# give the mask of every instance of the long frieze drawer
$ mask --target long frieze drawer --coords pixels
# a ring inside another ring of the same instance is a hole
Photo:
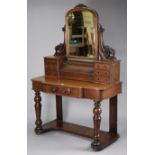
[[[44,85],[43,87],[43,91],[49,93],[53,93],[58,95],[67,96],[75,97],[79,98],[82,97],[82,88],[76,88],[64,86],[58,85]]]

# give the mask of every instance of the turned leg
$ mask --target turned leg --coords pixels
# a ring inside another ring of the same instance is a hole
[[[117,96],[113,96],[115,97],[110,98],[110,104],[109,115],[110,113],[109,118],[109,131],[113,133],[117,133]]]
[[[36,123],[36,127],[35,130],[36,134],[40,134],[42,131],[42,127],[41,112],[41,99],[40,92],[36,90],[35,91],[35,99],[34,97],[35,105],[36,118],[35,125]]]
[[[94,148],[101,145],[100,138],[99,140],[100,136],[99,131],[100,129],[101,115],[102,110],[101,109],[100,104],[101,106],[100,101],[95,101],[93,112],[94,114],[93,121],[94,119],[94,139],[92,143],[92,148]]]
[[[60,96],[56,95],[56,106],[57,120],[57,126],[62,126],[63,117],[63,113],[62,100],[62,96]]]

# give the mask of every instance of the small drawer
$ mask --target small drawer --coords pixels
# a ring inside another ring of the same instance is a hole
[[[100,76],[96,77],[98,76],[94,77],[94,81],[96,82],[109,83],[110,81],[111,80],[107,77],[103,76]]]
[[[57,64],[55,63],[48,63],[50,64],[45,63],[44,67],[45,65],[45,69],[51,68],[55,68],[56,69],[57,68]]]
[[[57,63],[57,59],[52,59],[44,58],[45,63],[50,64],[56,64]]]
[[[97,82],[108,83],[110,80],[110,72],[108,71],[100,70],[96,70],[94,74],[94,81]]]
[[[94,68],[97,69],[99,69],[107,71],[110,69],[110,65],[109,64],[101,63],[95,63],[95,64]]]
[[[63,86],[59,86],[59,88],[58,93],[61,94],[63,95],[61,96],[69,96],[78,97],[82,97],[82,89],[80,88],[76,88]]]
[[[43,91],[49,93],[57,93],[59,88],[57,85],[49,85],[45,84],[47,85],[43,85]]]
[[[96,70],[95,72],[95,76],[98,76],[109,77],[110,74],[109,71],[101,70]]]
[[[47,63],[46,60],[44,64],[45,70],[57,70],[57,63],[50,63],[52,62]]]
[[[45,68],[45,75],[48,75],[46,76],[51,75],[57,76],[55,75],[59,74],[56,72],[58,71],[54,69],[52,70],[51,68],[47,68],[46,70]]]

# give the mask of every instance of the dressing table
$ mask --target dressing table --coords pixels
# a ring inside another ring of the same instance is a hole
[[[120,70],[120,61],[116,59],[115,54],[115,50],[104,44],[103,38],[103,34],[104,30],[99,23],[99,19],[98,15],[96,11],[82,4],[79,4],[67,12],[65,16],[65,26],[63,27],[64,37],[64,43],[59,44],[55,48],[56,53],[52,56],[48,56],[44,57],[44,65],[45,75],[38,77],[32,79],[32,88],[35,92],[35,98],[34,96],[36,117],[35,125],[36,123],[35,133],[40,134],[44,133],[48,131],[59,130],[71,133],[90,138],[92,138],[91,146],[93,150],[97,151],[101,150],[116,141],[119,137],[117,130],[117,95],[121,93]],[[94,108],[92,109],[93,121],[93,127],[91,128],[72,123],[66,122],[63,119],[63,113],[62,96],[73,97],[77,98],[90,99],[90,104],[94,103]],[[56,119],[50,122],[43,124],[41,117],[41,92],[47,93],[55,95],[56,99]],[[109,98],[109,131],[104,131],[100,130],[101,116],[102,109],[101,108],[101,101]]]

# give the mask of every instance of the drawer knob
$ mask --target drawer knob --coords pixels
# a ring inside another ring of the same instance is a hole
[[[57,89],[56,88],[52,88],[52,91],[53,93],[56,92]]]
[[[63,90],[63,93],[69,95],[71,92],[70,88],[66,88],[68,89]]]

